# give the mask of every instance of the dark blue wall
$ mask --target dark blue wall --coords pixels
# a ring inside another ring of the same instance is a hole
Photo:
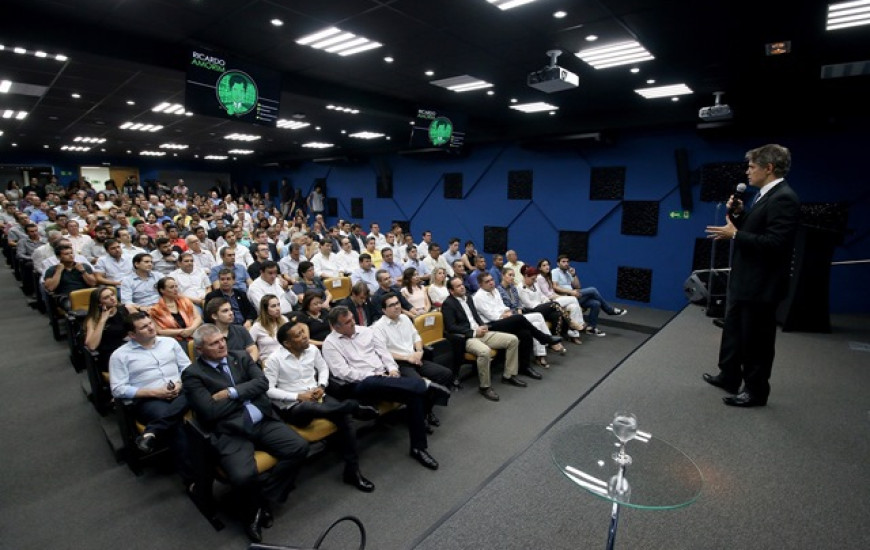
[[[361,222],[379,221],[383,230],[394,220],[409,220],[416,241],[423,229],[431,229],[436,241],[444,244],[452,236],[473,240],[482,251],[484,226],[509,227],[508,245],[526,262],[535,262],[540,258],[556,258],[559,230],[590,231],[588,262],[575,264],[583,284],[598,287],[607,298],[615,299],[617,267],[622,266],[652,269],[651,307],[675,310],[686,304],[681,286],[691,271],[695,239],[703,235],[704,225],[722,223],[724,213],[713,204],[700,202],[699,186],[693,187],[694,209],[689,220],[671,220],[667,213],[681,210],[674,154],[676,148],[686,148],[691,170],[696,171],[705,163],[742,161],[745,150],[770,142],[782,143],[793,151],[793,165],[788,180],[805,202],[852,202],[849,225],[852,232],[837,250],[835,260],[870,259],[870,195],[862,161],[866,151],[866,138],[858,132],[835,132],[782,136],[756,136],[739,139],[703,136],[692,130],[624,133],[610,145],[594,145],[577,152],[533,152],[511,145],[476,148],[466,157],[433,159],[387,156],[359,164],[332,166],[307,163],[295,169],[281,171],[237,164],[231,169],[237,185],[260,181],[266,191],[268,182],[287,177],[307,194],[316,178],[327,178],[328,195],[338,199],[339,216]],[[660,201],[658,233],[653,237],[621,235],[622,206],[619,201],[589,201],[590,169],[608,166],[626,166],[625,200]],[[870,265],[832,267],[831,303],[833,312],[870,312],[870,292],[864,281],[870,280]],[[534,170],[533,201],[507,200],[507,172],[526,169]],[[462,172],[464,200],[444,199],[442,175],[447,172]],[[376,199],[376,176],[385,169],[392,171],[394,198]],[[141,163],[143,179],[158,166],[169,169],[195,169],[193,165],[153,162]],[[351,198],[364,198],[364,220],[350,217]]]

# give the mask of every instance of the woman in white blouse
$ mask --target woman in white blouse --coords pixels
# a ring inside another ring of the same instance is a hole
[[[445,285],[446,279],[446,269],[439,267],[432,272],[430,284],[427,288],[427,293],[433,310],[440,309],[442,303],[449,295],[449,291]]]
[[[266,294],[261,298],[259,306],[259,317],[249,330],[252,338],[256,344],[258,349],[261,361],[265,361],[280,345],[276,338],[277,330],[288,321],[286,317],[281,314],[281,304],[279,298],[272,294]]]
[[[549,260],[539,260],[537,269],[531,266],[524,265],[521,269],[524,284],[520,286],[520,296],[522,301],[524,292],[530,301],[531,295],[536,294],[539,298],[557,303],[567,312],[570,318],[570,329],[567,334],[573,343],[581,345],[580,333],[586,327],[583,320],[582,311],[575,297],[556,294],[551,280]]]

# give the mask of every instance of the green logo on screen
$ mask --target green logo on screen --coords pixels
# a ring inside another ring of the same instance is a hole
[[[258,100],[258,91],[254,80],[247,74],[241,71],[232,70],[224,73],[217,79],[216,90],[217,100],[228,115],[239,116],[245,115],[254,109]]]
[[[453,134],[453,124],[448,118],[439,116],[437,117],[430,123],[428,131],[429,139],[432,145],[439,146],[449,143]]]

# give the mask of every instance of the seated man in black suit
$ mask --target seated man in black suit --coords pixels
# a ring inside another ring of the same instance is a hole
[[[410,456],[429,469],[438,470],[438,463],[427,451],[427,441],[425,419],[426,400],[430,391],[448,396],[450,391],[435,384],[428,384],[421,378],[400,377],[399,367],[383,343],[371,328],[357,326],[349,310],[341,305],[331,308],[328,317],[332,331],[324,342],[322,352],[331,373],[337,379],[352,383],[352,397],[364,403],[376,402],[381,400],[400,402],[406,405],[408,426],[410,438]]]
[[[235,287],[236,276],[232,269],[224,268],[219,271],[218,276],[219,288],[206,294],[203,304],[207,304],[212,298],[225,298],[230,304],[232,308],[234,316],[233,324],[243,325],[246,329],[250,329],[251,325],[257,318],[257,311],[251,303],[245,292]]]
[[[376,273],[376,277],[379,287],[372,297],[373,305],[378,309],[379,317],[383,314],[381,303],[384,296],[388,294],[394,294],[399,297],[401,309],[401,313],[409,317],[412,321],[417,315],[414,311],[413,307],[401,293],[400,287],[394,285],[391,275],[384,269],[379,269]]]
[[[352,286],[351,295],[338,303],[348,308],[358,326],[370,326],[381,317],[381,312],[372,302],[370,298],[370,291],[367,284],[363,281],[359,281]]]
[[[182,372],[183,385],[191,408],[204,429],[212,434],[211,441],[219,456],[219,463],[233,487],[241,490],[246,505],[251,512],[250,522],[246,523],[246,533],[253,542],[261,542],[262,536],[261,529],[272,525],[272,504],[285,502],[294,482],[300,465],[307,455],[308,443],[282,421],[266,394],[269,384],[262,371],[246,353],[228,352],[225,338],[214,324],[205,324],[198,328],[193,336],[199,359]],[[264,474],[258,474],[254,454],[254,450],[262,450],[274,456],[279,462]]]

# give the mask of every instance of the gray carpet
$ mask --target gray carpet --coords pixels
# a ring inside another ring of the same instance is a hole
[[[566,426],[579,423],[606,423],[614,411],[624,407],[636,413],[641,428],[672,443],[695,460],[706,482],[699,499],[688,507],[673,511],[624,510],[616,546],[630,549],[797,548],[866,548],[870,535],[867,519],[870,515],[870,470],[866,467],[870,456],[870,392],[870,353],[850,349],[849,342],[870,342],[870,326],[866,317],[836,318],[834,335],[780,333],[769,406],[758,409],[731,409],[721,403],[722,392],[703,383],[701,372],[713,372],[720,333],[696,307],[686,309],[621,366],[612,375],[540,439],[418,544],[417,549],[456,549],[603,548],[611,506],[573,485],[557,471],[550,456],[551,441]]]
[[[238,524],[228,517],[225,531],[215,532],[184,495],[177,477],[148,468],[143,476],[135,477],[126,466],[116,463],[105,440],[101,421],[81,391],[82,377],[74,373],[68,361],[66,342],[53,342],[46,318],[29,309],[6,266],[0,267],[0,383],[2,387],[0,438],[3,442],[0,469],[0,548],[103,548],[121,544],[126,548],[246,548],[247,540]],[[349,513],[361,517],[369,532],[369,548],[379,550],[410,548],[444,517],[456,518],[453,511],[504,477],[500,470],[523,452],[557,418],[673,314],[637,308],[628,317],[608,319],[607,338],[587,338],[583,346],[568,345],[570,352],[566,357],[553,357],[543,380],[523,389],[494,384],[503,401],[492,404],[477,395],[475,379],[466,380],[465,388],[454,395],[449,407],[438,409],[443,424],[429,440],[430,451],[441,464],[439,472],[427,471],[407,456],[408,438],[401,416],[360,434],[362,471],[378,486],[373,494],[363,494],[339,482],[342,465],[334,454],[320,454],[307,464],[288,504],[277,511],[275,527],[266,531],[266,542],[281,544],[310,544],[333,519]],[[329,548],[353,547],[354,533],[342,528]],[[505,517],[496,528],[512,530],[515,518]],[[219,498],[230,497],[224,486],[215,485]]]

